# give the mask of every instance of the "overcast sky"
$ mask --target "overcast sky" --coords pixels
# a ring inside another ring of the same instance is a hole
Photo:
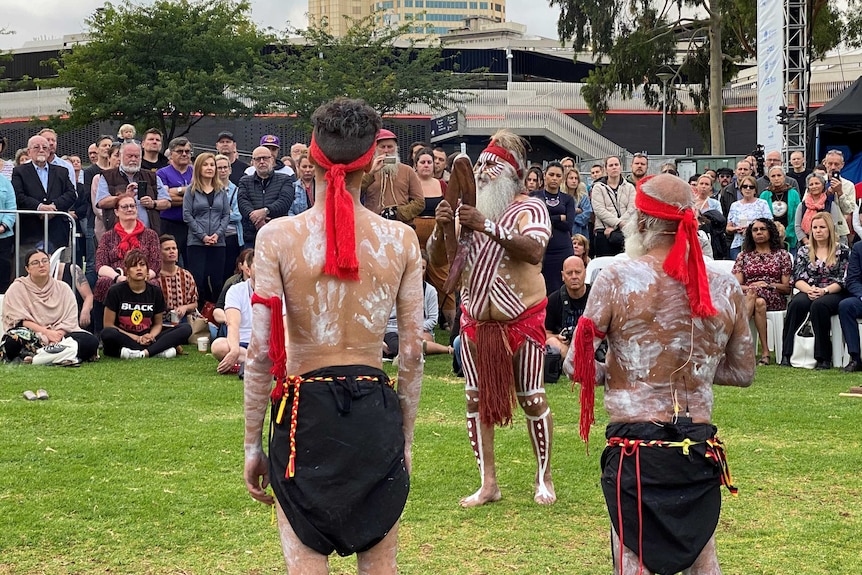
[[[9,49],[22,47],[24,43],[37,38],[60,38],[64,35],[85,32],[84,20],[105,2],[101,0],[42,0],[33,4],[26,2],[15,2],[3,0],[4,7],[0,13],[0,27],[16,32],[12,35],[0,35],[0,49]],[[556,38],[556,23],[559,13],[558,8],[550,8],[545,0],[507,0],[507,13],[509,20],[527,25],[527,34]],[[294,27],[306,27],[307,0],[251,0],[253,20],[259,24],[281,30],[289,22]]]

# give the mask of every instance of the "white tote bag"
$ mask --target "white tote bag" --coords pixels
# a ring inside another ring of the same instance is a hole
[[[813,329],[810,320],[810,316],[807,316],[794,335],[794,345],[792,355],[790,359],[791,366],[799,368],[812,369],[816,366],[816,361],[814,355],[814,338]]]

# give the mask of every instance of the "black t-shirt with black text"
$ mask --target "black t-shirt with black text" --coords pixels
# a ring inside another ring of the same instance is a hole
[[[111,287],[108,291],[104,303],[105,307],[115,312],[116,318],[114,326],[126,332],[138,335],[148,333],[152,327],[154,317],[158,314],[163,314],[166,310],[165,300],[161,289],[149,283],[145,284],[144,292],[136,293],[129,287],[128,282],[122,282]]]

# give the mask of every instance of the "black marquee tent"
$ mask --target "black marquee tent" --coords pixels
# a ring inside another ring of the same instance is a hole
[[[809,149],[810,157],[822,158],[826,150],[833,148],[843,149],[846,156],[862,152],[862,106],[862,76],[843,91],[810,115],[810,134],[814,136],[808,140],[814,144]]]

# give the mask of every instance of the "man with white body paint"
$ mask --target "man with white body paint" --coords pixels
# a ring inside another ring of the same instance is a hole
[[[529,196],[523,186],[525,148],[521,138],[507,131],[498,131],[473,167],[476,183],[476,206],[462,205],[457,209],[460,225],[474,230],[462,278],[461,355],[466,383],[467,419],[468,436],[478,464],[482,483],[478,491],[460,500],[462,507],[472,507],[499,500],[501,493],[497,483],[494,454],[494,426],[510,424],[515,399],[524,410],[538,468],[535,479],[534,500],[540,504],[553,504],[556,499],[550,468],[553,423],[543,384],[545,341],[545,284],[541,272],[544,253],[550,237],[550,217],[543,201]],[[453,207],[443,199],[436,210],[437,225],[430,241],[429,256],[434,258],[452,230]],[[461,179],[455,166],[449,183]]]
[[[641,180],[636,191],[635,211],[624,226],[627,252],[631,258],[608,267],[596,278],[570,352],[575,358],[574,380],[581,383],[581,436],[586,442],[592,420],[595,385],[605,385],[604,403],[611,420],[606,431],[608,443],[601,460],[603,472],[601,481],[612,524],[611,538],[616,575],[682,572],[687,575],[720,575],[714,536],[721,505],[720,485],[724,483],[733,491],[720,440],[712,423],[713,385],[750,386],[754,375],[754,352],[742,290],[731,276],[705,269],[698,240],[691,188],[677,176],[661,175]],[[608,338],[607,364],[596,365],[592,354],[602,337]],[[566,372],[572,374],[571,364],[567,361]]]
[[[379,115],[361,101],[341,99],[323,105],[312,115],[313,133],[310,156],[315,164],[316,204],[298,216],[273,220],[259,231],[256,242],[252,332],[245,373],[245,481],[252,498],[270,505],[277,501],[279,528],[287,569],[291,575],[328,573],[327,556],[334,550],[343,555],[357,553],[358,571],[363,574],[396,574],[397,524],[407,498],[414,424],[421,386],[422,272],[419,244],[414,231],[402,222],[386,220],[359,204],[360,180],[373,162],[375,138],[382,124]],[[381,349],[389,312],[395,305],[401,341],[397,395],[381,368]],[[272,422],[268,457],[262,449],[262,427],[268,403]],[[281,317],[283,295],[289,338],[286,356]],[[264,492],[271,481],[276,499]]]

